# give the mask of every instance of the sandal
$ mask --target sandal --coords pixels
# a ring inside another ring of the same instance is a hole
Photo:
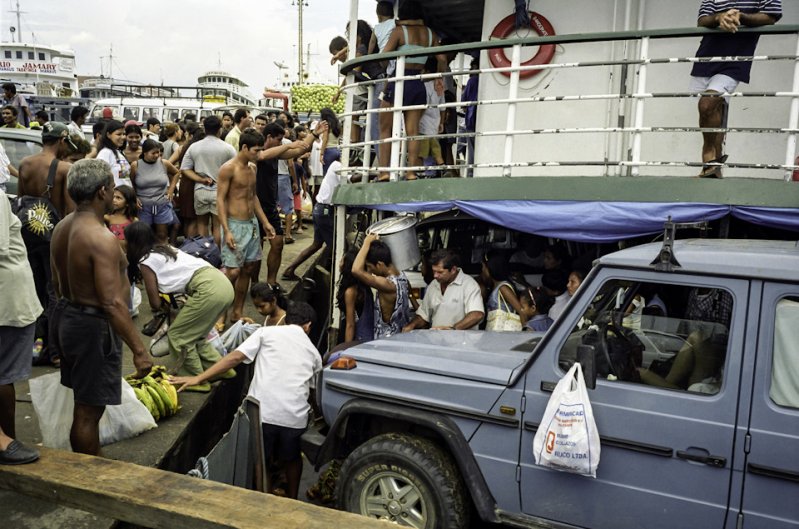
[[[295,242],[295,240],[293,237],[289,236],[285,236],[284,239],[284,244],[291,244]]]
[[[705,165],[702,168],[702,172],[697,176],[700,178],[722,178],[722,165]],[[706,163],[721,164],[727,161],[728,155],[724,155],[710,161]]]
[[[285,272],[281,275],[281,279],[289,281],[299,281],[301,277],[297,276],[293,271],[291,272]]]

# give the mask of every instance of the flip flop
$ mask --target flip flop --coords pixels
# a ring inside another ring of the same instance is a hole
[[[701,178],[722,178],[722,166],[718,165],[703,165],[702,171],[698,177]],[[728,159],[728,155],[724,155],[717,158],[709,161],[709,163],[716,163],[723,164]]]
[[[295,242],[295,239],[292,237],[284,237],[284,244],[291,244]]]

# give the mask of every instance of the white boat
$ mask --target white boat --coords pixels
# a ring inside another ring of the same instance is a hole
[[[216,94],[214,99],[227,105],[232,105],[257,106],[258,102],[248,89],[248,85],[238,78],[227,72],[219,70],[212,70],[206,72],[198,78],[198,86],[204,89],[210,89]]]
[[[5,82],[14,82],[17,86],[17,92],[27,95],[46,97],[76,97],[78,93],[78,84],[75,72],[76,68],[75,55],[73,51],[45,45],[17,42],[1,42],[0,47],[0,81]]]

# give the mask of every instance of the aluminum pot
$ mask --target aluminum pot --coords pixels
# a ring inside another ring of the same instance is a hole
[[[367,229],[367,233],[375,233],[390,248],[393,263],[398,270],[406,270],[416,265],[420,260],[420,255],[415,228],[418,221],[414,215],[404,215],[386,218],[373,224]]]

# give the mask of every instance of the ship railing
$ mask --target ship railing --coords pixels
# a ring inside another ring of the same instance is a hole
[[[740,161],[714,164],[728,168],[750,170],[777,170],[785,180],[790,180],[799,167],[795,161],[799,128],[799,25],[777,25],[739,30],[767,36],[792,34],[798,37],[789,53],[740,57],[650,57],[650,41],[657,39],[697,38],[717,31],[703,28],[683,28],[504,39],[418,49],[410,53],[395,52],[352,58],[342,65],[341,72],[346,75],[346,112],[339,116],[345,119],[342,140],[342,162],[347,171],[366,174],[389,173],[392,181],[400,180],[409,171],[455,171],[462,176],[471,176],[476,169],[499,169],[502,176],[512,176],[516,167],[604,167],[603,176],[639,176],[643,167],[681,168],[714,165],[699,161],[700,144],[697,137],[696,161],[644,159],[644,135],[655,134],[721,133],[730,134],[773,134],[785,139],[784,163]],[[701,95],[685,91],[653,92],[647,84],[648,68],[654,65],[733,61],[767,62],[778,61],[793,63],[792,86],[788,91],[740,91],[715,95],[733,100],[761,98],[790,100],[790,108],[784,122],[770,126],[731,126],[713,127],[645,125],[646,103],[654,100],[696,98]],[[636,68],[633,83],[623,80],[618,92],[605,93],[526,95],[520,94],[520,73],[532,70],[583,69],[617,67],[624,69]],[[619,101],[618,113],[623,122],[616,126],[555,127],[528,128],[519,126],[518,111],[520,105],[602,100]],[[403,133],[403,110],[454,109],[462,114],[467,108],[506,104],[505,128],[457,132],[432,136],[408,136]],[[599,134],[604,136],[605,147],[602,159],[570,160],[514,160],[514,143],[517,136]],[[529,46],[602,43],[615,41],[637,42],[637,57],[591,61],[566,62],[521,66],[522,49]],[[394,106],[379,109],[377,97],[385,82],[395,81],[394,102],[402,102],[405,81],[439,79],[452,76],[458,80],[456,101],[435,105]],[[449,165],[421,166],[405,162],[409,141],[428,137],[457,139],[457,145],[466,147],[466,153]],[[503,73],[509,74],[506,97],[465,102],[461,98],[464,82],[472,74],[481,78]],[[456,71],[405,75],[406,58],[456,53],[456,62],[459,66]],[[499,47],[511,49],[511,67],[467,69],[463,67],[465,54]],[[355,83],[353,69],[369,62],[395,60],[395,76]],[[494,156],[474,162],[474,138],[504,137],[503,148]],[[374,140],[375,115],[392,113],[391,136]],[[377,165],[372,149],[386,143],[391,145],[391,154],[387,165]],[[366,110],[352,111],[355,92],[366,88]],[[350,142],[350,132],[354,121],[361,127],[363,141]],[[361,154],[362,167],[348,167],[350,150]],[[609,156],[610,135],[625,135],[615,142],[615,156]],[[625,115],[622,103],[631,105],[630,115]]]

